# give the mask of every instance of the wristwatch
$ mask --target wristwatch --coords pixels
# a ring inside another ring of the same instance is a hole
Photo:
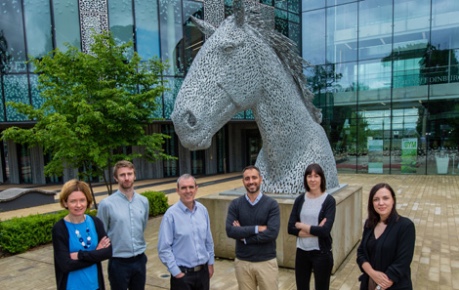
[[[376,290],[381,290],[383,288],[379,285],[377,285]]]

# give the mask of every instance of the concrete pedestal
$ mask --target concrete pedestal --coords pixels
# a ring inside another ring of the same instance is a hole
[[[332,230],[334,263],[332,274],[336,271],[348,255],[360,240],[362,228],[362,186],[348,186],[332,194],[337,204],[336,215],[334,225]],[[227,212],[230,203],[236,196],[232,195],[214,194],[199,198],[200,202],[205,205],[209,212],[211,223],[211,228],[215,246],[215,257],[235,259],[235,241],[227,237],[225,227]],[[272,195],[279,203],[281,215],[281,228],[276,242],[277,248],[277,259],[280,267],[294,268],[294,264],[296,251],[296,236],[288,235],[287,230],[288,220],[293,206],[294,198],[277,197]]]

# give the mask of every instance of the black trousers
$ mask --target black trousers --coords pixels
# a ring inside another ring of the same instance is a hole
[[[171,275],[170,286],[171,290],[210,290],[210,285],[209,270],[207,265],[204,265],[200,271],[194,272],[186,272],[182,278],[176,278]]]
[[[322,252],[317,250],[309,251],[305,251],[297,248],[296,254],[295,265],[295,276],[296,280],[297,290],[309,290],[310,288],[311,273],[314,272],[315,290],[328,290],[330,285],[331,270],[332,270],[334,261],[333,260],[333,256],[331,251],[327,252]]]
[[[108,268],[109,277],[110,285],[112,290],[144,290],[146,281],[146,269],[147,257],[145,254],[141,254],[134,257],[128,258],[113,258],[109,259]]]

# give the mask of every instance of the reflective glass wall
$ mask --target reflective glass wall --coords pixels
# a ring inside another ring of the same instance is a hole
[[[322,108],[324,120],[322,124],[327,132],[340,172],[408,174],[458,174],[459,116],[459,0],[370,0],[360,1],[302,0],[302,57],[314,65],[306,71],[310,87],[314,92],[316,105]]]
[[[74,0],[2,0],[0,7],[0,123],[4,128],[13,124],[26,124],[32,122],[5,105],[9,101],[28,103],[38,107],[44,102],[37,88],[37,76],[32,65],[27,63],[30,58],[43,56],[54,49],[67,50],[66,43],[83,50],[82,33],[86,26],[81,17],[82,5],[93,4],[93,0],[78,1]],[[204,40],[204,36],[189,19],[191,15],[197,18],[203,19],[203,2],[186,0],[159,0],[155,1],[137,0],[109,0],[96,2],[102,6],[94,5],[106,13],[101,16],[100,22],[107,17],[109,28],[119,42],[133,41],[134,45],[133,50],[138,52],[142,59],[158,58],[168,63],[169,68],[163,76],[169,89],[164,95],[158,98],[158,105],[155,117],[168,120],[172,111],[176,96],[186,73]],[[177,165],[173,163],[165,171],[167,176],[178,174]],[[7,154],[2,154],[3,173],[8,173]],[[166,133],[171,133],[171,144],[177,144],[178,137],[166,126]],[[178,152],[173,145],[166,147],[167,153],[175,156]],[[21,160],[26,160],[26,147],[18,150]],[[26,172],[27,163],[17,161],[22,172]],[[25,175],[21,175],[21,182],[29,182]],[[91,21],[98,21],[95,15]]]

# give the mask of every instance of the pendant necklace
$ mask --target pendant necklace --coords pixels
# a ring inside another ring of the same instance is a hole
[[[78,240],[85,249],[87,249],[89,248],[91,244],[91,240],[90,231],[88,225],[87,226],[86,215],[85,217],[86,233],[87,237],[86,238],[86,243],[83,237],[81,236],[80,231],[76,228],[74,224],[73,224],[75,229],[75,233],[78,239]]]

